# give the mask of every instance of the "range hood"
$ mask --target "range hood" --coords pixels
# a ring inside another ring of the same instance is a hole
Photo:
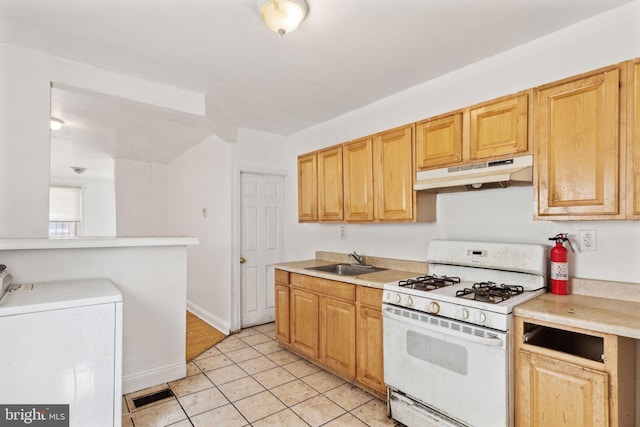
[[[508,159],[470,164],[453,167],[417,172],[414,190],[429,190],[439,192],[448,192],[466,190],[474,190],[509,186],[514,184],[519,185],[531,185],[533,176],[533,160],[531,155],[527,155]]]

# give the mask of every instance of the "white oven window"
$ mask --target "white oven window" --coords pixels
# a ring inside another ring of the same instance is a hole
[[[434,364],[443,368],[461,375],[467,375],[468,359],[468,354],[467,350],[464,346],[452,343],[448,341],[413,331],[408,331],[406,339],[407,345],[407,351],[409,355],[420,359],[426,362]]]

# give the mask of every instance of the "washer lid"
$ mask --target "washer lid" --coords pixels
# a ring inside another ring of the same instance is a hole
[[[0,301],[0,316],[4,316],[85,306],[118,302],[122,302],[122,294],[108,278],[96,278],[92,279],[81,279],[24,284],[12,284]]]

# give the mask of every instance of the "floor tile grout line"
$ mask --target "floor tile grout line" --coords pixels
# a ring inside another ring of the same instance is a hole
[[[357,416],[354,411],[374,401],[377,397],[366,391],[362,390],[369,397],[365,401],[350,409],[345,408],[326,394],[347,385],[352,388],[356,387],[354,381],[348,381],[326,370],[293,353],[288,349],[281,346],[275,338],[268,336],[266,332],[274,331],[272,326],[269,331],[261,331],[254,328],[250,334],[235,338],[242,343],[242,347],[225,350],[218,348],[219,343],[213,346],[219,353],[202,359],[195,358],[186,364],[193,363],[192,372],[186,378],[197,375],[204,375],[212,385],[210,387],[180,396],[174,397],[189,423],[193,426],[193,422],[187,412],[180,399],[198,392],[214,388],[223,396],[227,403],[223,405],[193,415],[193,417],[229,404],[241,415],[247,426],[251,426],[265,419],[273,416],[283,411],[290,411],[306,425],[311,425],[295,411],[293,407],[314,398],[322,396],[342,411],[340,415],[323,422],[321,426],[328,424],[348,414],[352,417],[365,425],[370,425],[364,420]],[[251,422],[240,410],[235,404],[240,401],[265,392],[283,405],[283,408]],[[299,381],[317,394],[290,405],[286,404],[283,400],[274,394],[272,390],[285,385]],[[232,402],[220,388],[223,385],[244,378],[250,378],[262,387],[262,390]],[[216,369],[226,369],[232,367],[238,368],[246,376],[217,385],[207,374]],[[274,369],[281,369],[293,378],[283,383],[268,387],[255,377]],[[340,383],[322,391],[312,385],[307,378],[319,372],[323,372],[341,379]],[[200,367],[197,362],[216,356],[222,356],[229,360],[229,364],[207,371]],[[265,357],[274,366],[251,373],[248,368],[243,368],[241,364],[261,357]],[[300,376],[291,371],[286,367],[301,361],[305,362],[318,369]],[[229,357],[229,353],[249,348],[253,350],[259,354],[244,360],[235,361]],[[270,358],[268,356],[281,351],[286,351],[296,358],[285,363]],[[262,333],[268,339],[252,344],[242,340]],[[135,425],[132,417],[134,412],[143,408],[137,408],[132,412],[129,408],[129,403],[125,397],[124,402],[129,411],[126,415],[131,418],[131,422]],[[258,350],[256,346],[265,346],[265,352]],[[269,347],[275,344],[279,345],[277,350]],[[165,386],[171,387],[167,382]],[[235,336],[232,335],[224,339]]]
[[[185,415],[185,416],[189,423],[193,426],[193,422],[191,420],[189,415],[182,404],[182,403],[177,395],[174,394],[175,398],[178,404]],[[172,392],[173,394],[173,390],[172,388]]]
[[[350,411],[342,407],[336,402],[332,400],[327,396],[323,394],[338,387],[344,384],[344,383],[323,392],[322,392],[306,382],[302,379],[321,371],[314,372],[301,377],[299,377],[292,373],[288,371],[289,373],[295,377],[295,379],[280,385],[288,384],[289,382],[293,382],[299,380],[301,381],[313,389],[317,394],[301,401],[295,403],[295,405],[290,406],[288,405],[275,395],[273,393],[271,389],[276,387],[268,388],[253,376],[255,375],[248,372],[238,364],[245,361],[237,362],[234,361],[232,364],[236,366],[264,388],[264,390],[244,397],[242,399],[238,399],[236,402],[264,392],[266,391],[272,396],[284,405],[285,408],[280,410],[252,422],[256,422],[269,417],[280,411],[287,409],[291,410],[297,416],[304,421],[304,419],[291,407],[299,404],[318,396],[323,396],[343,410],[345,411],[341,416]],[[221,389],[220,391],[241,415],[249,422],[245,415],[236,407],[235,402],[231,401],[228,396],[227,397]],[[296,363],[298,361],[293,361],[284,365]],[[278,367],[283,367],[283,365],[278,365]],[[227,365],[226,368],[232,365]],[[252,360],[251,358],[246,360]],[[250,346],[251,348],[254,346]]]
[[[321,371],[314,372],[301,377],[298,377],[294,374],[288,371],[292,375],[294,375],[295,379],[285,383],[278,385],[277,387],[296,381],[301,381],[308,386],[317,393],[317,394],[308,398],[295,403],[294,405],[289,406],[279,398],[272,391],[273,387],[266,389],[270,394],[284,405],[286,409],[290,410],[304,422],[308,424],[301,415],[296,412],[292,407],[295,406],[319,396],[323,396],[331,402],[335,404],[345,412],[336,417],[322,424],[324,425],[350,412],[349,410],[343,407],[338,403],[334,401],[328,396],[326,396],[326,393],[339,387],[345,384],[351,384],[343,380],[344,382],[323,392],[319,390],[312,385],[305,381],[304,382],[304,378],[308,377],[315,374]],[[276,413],[265,416],[261,419],[267,418],[275,414]],[[359,420],[354,414],[350,414]],[[259,382],[255,377],[254,379]],[[360,406],[359,404],[356,408]],[[332,375],[334,374],[328,373]],[[252,377],[254,376],[250,374]]]
[[[244,418],[247,423],[251,426],[253,424],[248,419],[242,412],[229,397],[226,396],[222,390],[220,390],[220,391],[241,416]],[[241,399],[236,400],[236,402],[252,396],[254,396],[262,392],[263,391],[246,396]],[[241,367],[234,362],[235,365],[240,369],[244,371]],[[254,379],[254,381],[258,382],[266,391],[266,387],[262,386],[258,381]],[[253,379],[251,375],[247,373],[247,375]]]

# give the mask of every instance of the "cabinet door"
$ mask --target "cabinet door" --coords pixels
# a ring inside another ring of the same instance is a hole
[[[345,144],[343,148],[344,174],[344,220],[350,222],[368,222],[373,221],[374,217],[373,182],[373,142],[371,138],[366,138]]]
[[[528,97],[526,93],[470,109],[470,160],[478,160],[520,153],[528,151],[527,131],[528,121]]]
[[[317,184],[317,156],[315,153],[298,157],[298,216],[299,222],[318,221],[318,210],[317,203],[318,199]]]
[[[619,115],[619,68],[610,68],[595,74],[537,89],[536,94],[537,113],[536,130],[537,155],[536,159],[538,216],[567,217],[577,217],[606,215],[610,218],[619,218],[620,211],[619,194],[620,164]]]
[[[321,348],[320,355],[321,360],[325,365],[351,377],[355,376],[355,304],[325,297],[321,297],[320,326],[320,344]]]
[[[290,334],[289,333],[290,314],[289,295],[289,286],[277,283],[275,285],[275,317],[276,337],[280,342],[289,343]]]
[[[342,146],[340,146],[322,151],[317,154],[318,158],[318,213],[320,221],[343,221],[343,167]]]
[[[629,121],[628,145],[627,178],[628,191],[627,204],[627,218],[640,219],[640,59],[629,62],[630,89],[629,98],[629,110],[630,114]]]
[[[519,354],[518,378],[520,382],[520,392],[516,399],[516,423],[519,427],[538,426],[570,427],[609,426],[608,374],[521,350]]]
[[[427,120],[417,123],[416,130],[416,170],[424,170],[461,163],[463,158],[462,123],[462,113],[457,113],[444,117],[436,118]]]
[[[318,359],[319,355],[318,349],[319,341],[318,327],[319,323],[319,297],[315,294],[297,289],[291,287],[290,292],[291,315],[290,322],[290,341],[293,348],[306,355]]]
[[[413,127],[410,125],[378,134],[373,137],[374,163],[374,186],[376,219],[383,221],[410,221],[414,218],[415,194],[413,187],[414,172],[413,167]]]
[[[364,306],[358,307],[357,330],[357,367],[356,378],[364,384],[382,393],[386,393],[386,387],[384,383],[383,346],[383,332],[382,328],[383,324],[381,308],[371,308]]]

